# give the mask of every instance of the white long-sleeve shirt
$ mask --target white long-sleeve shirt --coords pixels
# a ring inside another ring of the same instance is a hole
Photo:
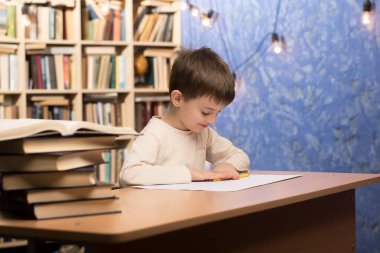
[[[212,128],[206,128],[199,133],[180,130],[173,127],[156,117],[153,117],[142,131],[142,135],[137,138],[133,144],[131,150],[128,154],[122,168],[119,181],[121,186],[134,185],[168,184],[181,183],[191,183],[191,176],[187,166],[194,168],[203,169],[205,165],[206,160],[215,165],[222,163],[228,163],[234,166],[238,170],[248,169],[250,161],[246,153],[236,147],[227,139],[218,135]]]

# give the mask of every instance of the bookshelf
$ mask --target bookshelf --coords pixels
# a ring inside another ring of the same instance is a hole
[[[30,0],[21,1],[11,0],[0,5],[0,118],[45,118],[94,121],[98,123],[132,127],[139,131],[146,124],[147,118],[155,114],[163,114],[169,101],[167,80],[174,56],[173,52],[181,46],[181,14],[178,6],[174,6],[175,0],[150,1],[146,0]],[[98,177],[103,181],[117,182],[117,176],[122,164],[123,150],[118,150],[107,155],[108,169],[99,169]],[[147,64],[144,77],[138,76],[136,54],[140,54]],[[139,22],[145,17],[145,21],[151,28],[150,32]],[[102,7],[109,6],[108,14],[102,13]],[[146,29],[142,38],[136,29]],[[0,241],[0,245],[5,248],[9,245]]]
[[[175,0],[150,1],[146,0],[73,0],[69,1],[49,0],[33,0],[21,1],[11,0],[0,6],[0,118],[18,118],[35,117],[76,120],[89,120],[101,123],[132,127],[139,131],[144,125],[135,121],[145,112],[139,108],[141,104],[161,103],[158,112],[163,113],[162,104],[168,105],[168,80],[170,68],[174,57],[173,52],[181,46],[181,14]],[[141,74],[140,59],[145,62],[145,68]],[[103,6],[109,6],[108,14],[102,12]],[[29,20],[29,25],[25,24],[24,20]],[[100,119],[99,113],[105,118]]]
[[[36,117],[36,110],[42,110],[46,107],[66,110],[64,119],[79,120],[86,120],[88,101],[103,100],[113,97],[114,104],[119,105],[117,125],[135,127],[135,108],[136,103],[143,103],[145,98],[151,102],[156,96],[160,102],[163,96],[167,96],[167,79],[173,56],[167,56],[167,60],[162,60],[163,56],[148,56],[155,71],[165,73],[164,77],[158,76],[161,80],[154,83],[136,82],[135,53],[143,54],[147,51],[166,52],[174,51],[181,45],[181,19],[179,10],[168,6],[160,7],[148,6],[158,1],[130,0],[121,1],[115,0],[108,1],[82,0],[66,1],[68,6],[55,5],[57,1],[38,1],[28,0],[24,6],[21,1],[9,1],[7,5],[0,3],[0,20],[5,20],[1,15],[7,15],[7,25],[5,26],[0,22],[0,118],[15,118]],[[152,30],[156,30],[155,35],[144,32],[145,39],[136,37],[139,16],[153,16],[163,24],[155,27],[155,21],[150,20]],[[165,22],[172,18],[171,35],[164,39]],[[101,4],[107,2],[112,14],[99,14]],[[102,16],[99,20],[91,16],[88,6],[97,6],[95,13]],[[34,101],[40,96],[48,99],[42,103]],[[23,21],[25,16],[29,17],[30,25],[26,26]],[[40,117],[49,117],[49,114],[39,113]],[[161,40],[157,35],[161,29]],[[103,25],[103,34],[100,30]],[[146,13],[141,15],[141,10]]]

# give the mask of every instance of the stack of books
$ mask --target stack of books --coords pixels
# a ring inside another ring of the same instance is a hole
[[[122,135],[124,140],[126,135],[135,135],[136,133],[132,128],[104,126],[88,122],[55,120],[20,119],[18,120],[0,120],[0,203],[0,209],[28,218],[45,219],[69,217],[100,214],[117,213],[121,211],[119,202],[112,189],[112,185],[96,181],[94,167],[105,162],[104,152],[119,147],[115,137]]]

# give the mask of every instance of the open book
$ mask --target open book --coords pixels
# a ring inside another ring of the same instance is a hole
[[[137,133],[134,129],[127,127],[120,127],[100,125],[91,122],[81,121],[55,120],[33,119],[0,119],[0,141],[30,137],[38,135],[53,134],[59,134],[63,136],[69,136],[84,133],[119,135],[137,135]]]

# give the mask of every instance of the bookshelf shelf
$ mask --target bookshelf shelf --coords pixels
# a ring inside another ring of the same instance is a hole
[[[138,94],[165,94],[169,92],[167,89],[163,90],[156,89],[152,88],[135,88],[135,93]]]
[[[20,95],[24,92],[23,91],[15,90],[11,91],[2,91],[0,94],[9,95]]]
[[[72,90],[74,89],[66,90],[56,90],[58,89],[52,90],[46,90],[40,89],[42,90],[28,90],[25,92],[27,95],[50,94],[77,94],[81,91],[79,90]]]
[[[18,44],[22,42],[21,41],[17,39],[13,39],[5,37],[0,37],[0,43],[14,44]]]
[[[25,42],[27,44],[39,44],[56,45],[70,45],[74,46],[78,43],[76,41],[70,40],[40,40],[30,39],[26,39]]]
[[[141,47],[162,47],[175,48],[179,46],[180,46],[180,44],[169,42],[152,42],[138,41],[134,41],[134,46]]]
[[[117,46],[127,46],[130,45],[126,42],[124,41],[94,41],[82,40],[81,43],[84,46]]]
[[[85,94],[117,94],[131,93],[132,91],[128,89],[99,89],[95,89],[93,90],[82,90],[82,93]]]

